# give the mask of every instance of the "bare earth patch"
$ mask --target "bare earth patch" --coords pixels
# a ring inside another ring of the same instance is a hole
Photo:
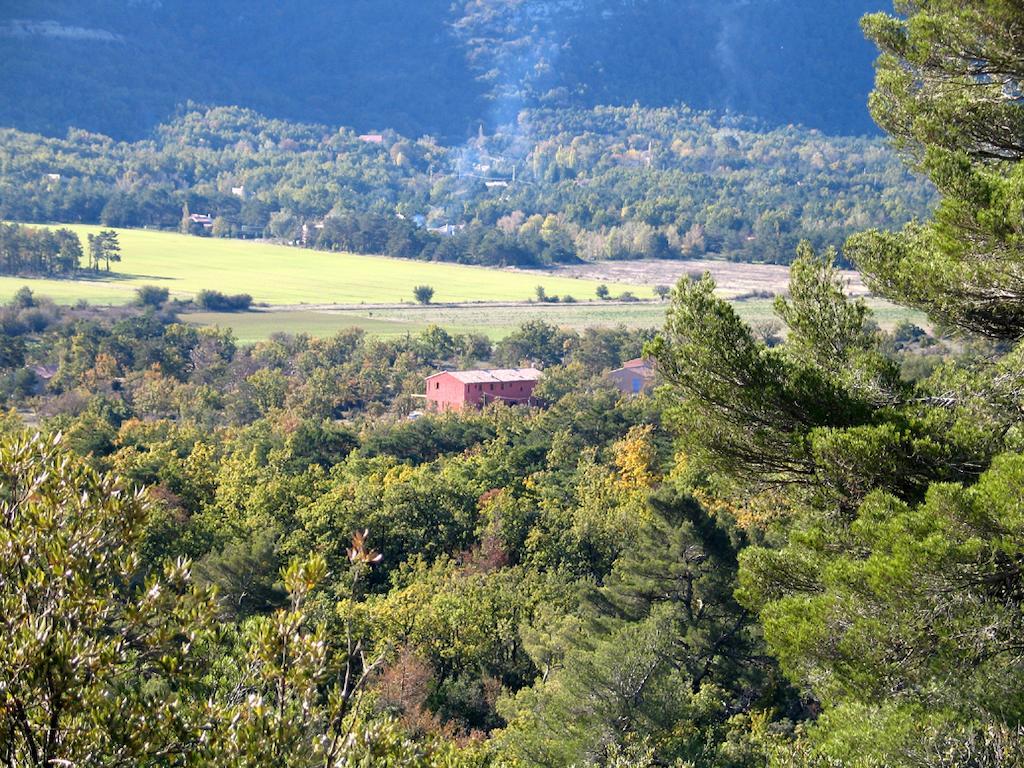
[[[561,267],[554,271],[559,277],[570,277],[612,283],[625,283],[649,286],[662,285],[672,286],[682,277],[692,273],[698,276],[706,271],[711,273],[717,284],[720,295],[729,298],[765,291],[780,294],[786,293],[790,270],[787,266],[739,263],[710,260],[688,260],[676,261],[654,260],[609,261]],[[847,285],[848,293],[853,296],[861,296],[869,293],[857,271],[844,270],[840,273]]]

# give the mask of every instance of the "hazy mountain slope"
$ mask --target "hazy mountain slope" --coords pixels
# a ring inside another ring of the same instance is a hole
[[[296,0],[287,3],[223,0],[4,0],[0,5],[0,124],[53,134],[75,126],[123,137],[141,136],[186,101],[249,106],[274,116],[368,128],[392,127],[406,134],[434,133],[455,140],[473,132],[479,120],[493,126],[525,105],[664,104],[682,101],[697,107],[748,113],[774,123],[799,122],[834,133],[863,133],[873,130],[864,105],[871,79],[872,49],[862,40],[856,21],[866,11],[884,5],[884,0],[462,0]]]
[[[857,21],[866,12],[892,6],[881,0],[525,0],[462,0],[461,18],[455,29],[477,71],[513,107],[519,98],[556,106],[639,103],[650,107],[680,100],[698,109],[730,110],[767,119],[771,123],[799,123],[840,134],[874,132],[865,104],[872,81],[873,48],[862,38]]]
[[[131,3],[124,0],[24,1],[0,2],[0,15],[7,30],[0,38],[0,124],[58,134],[71,125],[127,138],[142,135],[188,100],[214,104],[241,104],[278,117],[391,128],[406,132],[443,131],[470,124],[478,112],[477,87],[437,8],[448,4],[421,0],[302,0],[286,3],[227,0],[166,0],[161,3]],[[63,25],[113,33],[115,40],[45,34],[45,29],[12,36],[10,19],[57,20]]]

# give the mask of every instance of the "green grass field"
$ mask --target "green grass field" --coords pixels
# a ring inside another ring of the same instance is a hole
[[[598,282],[477,267],[315,251],[262,243],[186,236],[172,233],[141,230],[118,230],[124,258],[115,277],[94,279],[56,280],[0,277],[0,300],[7,301],[22,285],[64,304],[83,299],[95,304],[122,304],[132,300],[136,287],[147,284],[167,287],[173,296],[185,299],[204,289],[250,294],[256,302],[274,305],[338,303],[343,304],[412,302],[412,288],[423,283],[435,287],[435,302],[494,301],[522,301],[533,297],[537,285],[543,285],[550,295],[572,294],[578,299],[592,298]],[[651,297],[650,289],[630,285],[608,285],[614,294],[628,289],[641,297]],[[71,226],[83,238],[102,229],[94,226]]]
[[[279,331],[325,337],[345,328],[360,327],[373,335],[392,336],[416,333],[434,323],[456,333],[479,332],[499,340],[531,318],[540,318],[566,328],[607,327],[621,324],[631,328],[662,326],[666,304],[659,303],[611,304],[592,301],[597,281],[460,265],[430,263],[344,253],[329,253],[254,242],[193,237],[147,230],[118,230],[124,258],[116,275],[94,279],[48,280],[0,277],[0,301],[7,301],[22,285],[62,303],[122,304],[133,300],[136,287],[147,284],[167,287],[175,297],[187,298],[204,289],[250,294],[258,304],[293,307],[287,311],[258,311],[238,314],[192,313],[181,316],[189,323],[232,328],[239,340],[246,343],[264,339]],[[878,300],[869,300],[879,322],[887,328],[908,317],[923,323],[918,315]],[[511,306],[493,303],[523,301],[533,298],[539,283],[552,295],[570,294],[581,300],[579,304],[526,304]],[[739,311],[750,323],[772,319],[771,300],[748,300],[735,303]],[[412,288],[420,283],[434,286],[437,305],[419,306],[412,302]],[[651,297],[650,288],[608,283],[613,294],[628,290],[640,297]],[[101,230],[100,226],[71,226],[81,237]],[[447,302],[493,302],[477,306],[443,306]],[[346,309],[295,306],[302,305],[347,304]],[[401,304],[405,306],[384,308],[357,305]]]
[[[479,307],[410,307],[379,309],[272,311],[260,311],[245,313],[193,313],[181,315],[185,321],[197,325],[231,328],[241,343],[249,343],[265,339],[275,332],[305,333],[315,337],[325,337],[347,328],[360,327],[372,335],[390,337],[417,333],[434,323],[453,333],[483,333],[493,340],[500,340],[529,319],[542,319],[557,326],[579,330],[589,327],[607,327],[623,325],[629,328],[661,327],[667,305],[650,303],[621,305],[581,304],[570,305],[538,305]],[[884,327],[890,328],[907,318],[924,325],[921,315],[872,298],[869,302],[878,322]],[[743,319],[753,323],[774,319],[771,300],[758,299],[734,302]]]
[[[453,333],[482,333],[495,340],[502,338],[528,320],[537,318],[562,327],[580,329],[587,327],[607,327],[622,324],[632,328],[660,326],[664,319],[665,305],[645,304],[631,305],[545,305],[458,307],[431,306],[378,309],[270,311],[265,310],[245,313],[191,313],[182,315],[182,319],[194,325],[231,328],[239,340],[245,343],[265,339],[275,332],[306,333],[315,337],[325,337],[347,328],[358,327],[373,335],[385,337],[417,333],[431,325],[438,325]]]

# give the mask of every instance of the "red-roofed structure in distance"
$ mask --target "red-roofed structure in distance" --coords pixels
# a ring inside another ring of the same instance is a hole
[[[533,404],[532,393],[543,373],[535,368],[515,368],[511,369],[483,369],[460,371],[444,371],[426,378],[426,397],[428,410],[437,412],[478,408],[493,402],[502,402],[510,404]]]

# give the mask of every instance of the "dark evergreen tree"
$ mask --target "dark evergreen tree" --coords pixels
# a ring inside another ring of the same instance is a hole
[[[938,1],[900,3],[904,17],[870,16],[865,27],[883,49],[872,107],[877,117],[944,194],[934,219],[896,234],[875,232],[852,238],[848,250],[879,292],[923,310],[963,334],[974,331],[999,340],[982,358],[950,363],[911,384],[901,380],[863,306],[847,299],[829,265],[804,249],[794,264],[790,298],[776,302],[777,315],[790,329],[784,345],[771,349],[758,342],[728,306],[713,296],[710,280],[678,286],[664,334],[651,347],[661,373],[681,398],[675,410],[696,486],[725,498],[758,543],[740,555],[740,602],[760,615],[766,638],[791,681],[816,699],[822,712],[794,749],[773,758],[777,765],[892,766],[1016,766],[1023,754],[1024,655],[1018,642],[1024,609],[1018,540],[1024,346],[1007,344],[1023,336],[1015,186],[1020,176],[1022,122],[1018,94],[1022,9],[1018,2],[956,3]]]

